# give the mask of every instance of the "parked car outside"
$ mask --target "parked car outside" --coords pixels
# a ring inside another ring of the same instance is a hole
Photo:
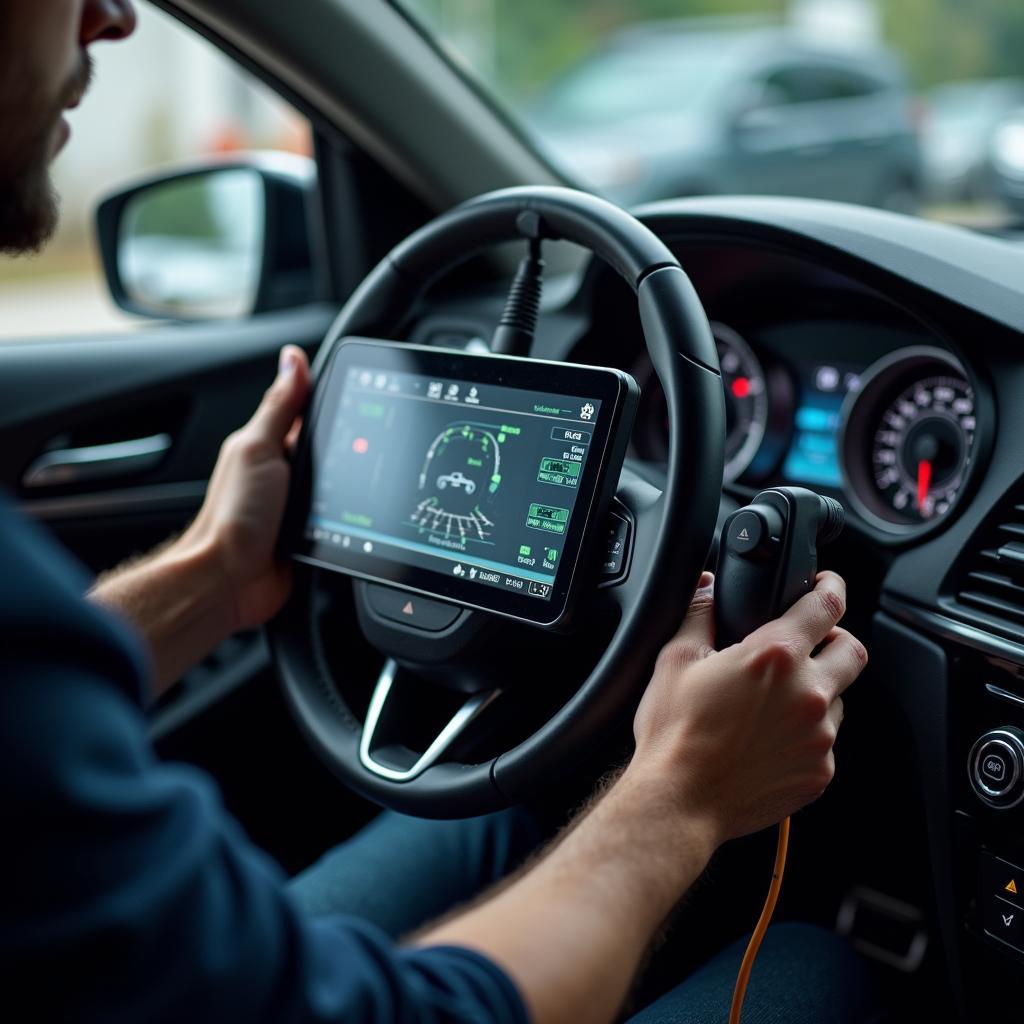
[[[753,193],[827,198],[908,211],[917,208],[923,183],[915,101],[909,92],[899,60],[878,48],[841,49],[811,43],[785,28],[731,28],[689,20],[681,22],[653,22],[613,35],[607,44],[557,79],[526,114],[528,122],[551,156],[590,186],[625,204],[689,194]]]
[[[993,137],[1001,122],[1017,108],[1024,107],[1024,79],[1004,78],[957,81],[946,83],[930,91],[925,98],[926,115],[923,126],[922,147],[928,196],[937,201],[968,201],[992,198],[996,191],[991,160]]]

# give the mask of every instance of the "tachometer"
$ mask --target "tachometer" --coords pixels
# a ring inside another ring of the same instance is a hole
[[[736,479],[748,468],[763,440],[768,423],[769,410],[768,393],[764,371],[760,362],[750,347],[738,333],[723,324],[715,323],[712,327],[716,342],[726,396],[726,421],[725,479],[729,481]]]
[[[724,476],[726,481],[732,482],[747,470],[762,444],[769,423],[770,405],[769,389],[762,364],[745,340],[735,331],[723,324],[712,321],[711,325],[719,358],[726,398],[726,439]],[[668,425],[665,398],[648,362],[635,371],[643,390],[637,429],[634,436],[641,457],[662,461],[667,458]]]
[[[844,430],[843,455],[850,496],[864,516],[883,528],[899,531],[933,522],[950,512],[964,484],[971,464],[976,426],[975,392],[958,363],[941,350],[907,349],[883,360],[866,373],[860,392],[852,397]]]

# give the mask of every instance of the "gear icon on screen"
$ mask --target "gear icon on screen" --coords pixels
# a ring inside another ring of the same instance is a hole
[[[589,420],[593,417],[595,410],[594,406],[588,402],[581,407],[580,416],[582,420]]]

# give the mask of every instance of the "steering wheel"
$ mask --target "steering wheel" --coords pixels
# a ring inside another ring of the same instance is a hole
[[[414,636],[367,613],[366,585],[313,567],[296,564],[292,597],[267,632],[288,703],[308,741],[329,767],[356,791],[386,807],[426,817],[462,817],[488,812],[527,798],[537,788],[595,752],[614,729],[629,723],[658,651],[680,624],[707,558],[719,510],[724,464],[725,404],[716,349],[706,315],[686,274],[663,241],[625,211],[593,195],[555,187],[523,187],[486,194],[450,210],[400,243],[364,280],[336,319],[314,361],[314,380],[318,379],[334,346],[347,335],[393,338],[428,284],[474,253],[499,243],[532,238],[562,239],[585,247],[616,270],[635,292],[646,346],[667,401],[669,454],[663,488],[651,483],[627,461],[616,492],[617,506],[631,522],[632,542],[628,576],[616,585],[583,596],[585,630],[574,637],[548,634],[477,611],[463,610],[444,631]],[[508,710],[535,697],[537,683],[522,680],[532,663],[583,643],[593,652],[569,696],[525,736],[514,736],[508,749],[493,749]],[[355,691],[366,684],[347,673],[338,633],[357,642],[359,627],[388,659],[369,701]],[[351,588],[357,615],[344,618],[324,612],[340,579]],[[425,730],[424,688],[432,685],[451,709]],[[402,690],[395,677],[411,670],[433,680]]]

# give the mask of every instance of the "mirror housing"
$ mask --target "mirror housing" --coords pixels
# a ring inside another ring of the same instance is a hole
[[[127,312],[151,318],[185,320],[238,317],[300,306],[316,300],[321,293],[315,227],[316,165],[309,158],[283,153],[252,154],[169,171],[135,182],[103,200],[97,210],[98,241],[105,275],[114,302]]]

